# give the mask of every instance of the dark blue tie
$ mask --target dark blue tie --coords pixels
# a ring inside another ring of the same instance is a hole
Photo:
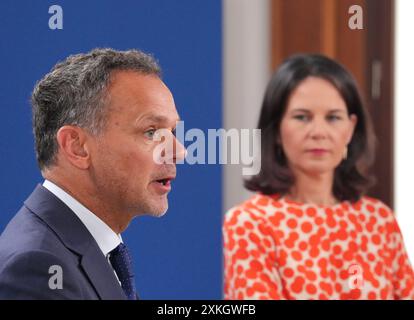
[[[122,289],[129,300],[136,300],[137,295],[136,294],[135,284],[133,271],[132,264],[132,260],[127,248],[123,243],[120,243],[115,249],[110,252],[109,260],[117,275],[119,280],[120,280]]]

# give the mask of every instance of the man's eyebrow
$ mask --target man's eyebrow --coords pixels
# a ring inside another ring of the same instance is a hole
[[[143,122],[149,122],[162,123],[166,123],[170,122],[169,118],[166,117],[162,115],[158,115],[151,114],[147,115],[146,115],[137,119],[136,118],[135,124],[137,124],[137,125]],[[174,121],[176,122],[181,121],[179,117]]]

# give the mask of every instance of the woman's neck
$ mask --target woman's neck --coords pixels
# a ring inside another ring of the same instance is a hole
[[[301,173],[296,175],[295,185],[291,188],[290,192],[285,197],[296,202],[306,203],[310,203],[318,205],[326,206],[330,206],[334,205],[338,203],[333,194],[333,174],[308,175],[308,174]]]

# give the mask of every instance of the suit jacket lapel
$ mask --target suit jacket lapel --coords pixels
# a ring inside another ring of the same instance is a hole
[[[52,193],[39,184],[34,191],[24,203],[29,210],[30,210],[46,223],[56,234],[59,237],[66,247],[75,252],[81,257],[81,265],[95,289],[101,299],[127,299],[113,271],[93,237],[77,216],[59,199]]]
[[[110,266],[108,262],[98,247],[98,251],[94,246],[90,246],[89,250],[88,250],[82,255],[81,262],[82,267],[85,271],[98,293],[101,299],[123,300],[127,298],[126,297],[115,275],[113,270]]]

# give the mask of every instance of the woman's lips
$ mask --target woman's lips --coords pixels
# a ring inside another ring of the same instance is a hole
[[[329,151],[326,149],[319,148],[315,148],[313,149],[309,149],[306,151],[314,155],[323,155],[327,153]]]

